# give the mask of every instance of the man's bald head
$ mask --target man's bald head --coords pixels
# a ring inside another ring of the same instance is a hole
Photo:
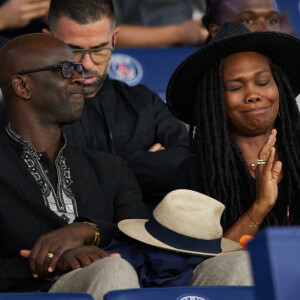
[[[73,57],[71,49],[60,40],[50,35],[39,33],[34,34],[31,34],[20,36],[8,42],[0,51],[0,85],[1,89],[5,90],[10,82],[13,75],[23,70],[37,68],[56,63],[61,60],[57,52],[65,52],[69,57]],[[62,60],[66,60],[65,56]]]
[[[84,78],[81,73],[68,64],[65,68],[69,68],[72,73],[71,78],[66,78],[62,72],[62,62],[67,61],[74,62],[74,56],[71,48],[60,40],[50,35],[44,34],[31,34],[18,37],[7,43],[0,51],[0,84],[10,117],[11,124],[21,124],[26,123],[52,125],[64,124],[73,122],[79,118],[82,111],[83,103],[83,86]]]

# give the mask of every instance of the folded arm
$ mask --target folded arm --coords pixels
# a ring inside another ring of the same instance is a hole
[[[177,170],[182,161],[191,156],[188,145],[189,143],[188,133],[184,124],[183,124],[172,115],[164,102],[156,96],[153,100],[154,106],[155,143],[143,151],[137,151],[129,154],[126,158],[138,181],[144,195],[147,194],[157,202],[167,193],[171,190],[174,185],[174,182]]]
[[[200,44],[204,42],[208,35],[208,31],[203,25],[202,20],[191,20],[191,19],[179,24],[166,25],[162,26],[141,26],[122,24],[120,26],[120,31],[118,35],[117,43],[117,47],[161,47],[179,45],[187,45]]]

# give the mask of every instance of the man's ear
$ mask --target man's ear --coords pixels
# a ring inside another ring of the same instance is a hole
[[[51,35],[51,33],[47,28],[43,28],[42,31],[42,33],[46,34]]]
[[[216,24],[212,24],[214,23],[210,24],[209,25],[209,31],[213,39],[215,36],[216,36],[220,29],[220,26]]]
[[[113,35],[114,33],[114,45],[116,45],[117,40],[117,36],[120,30],[120,27],[117,26],[115,29]]]
[[[31,92],[28,86],[28,83],[25,77],[20,75],[14,75],[11,81],[12,87],[17,95],[25,100],[29,100],[31,97]]]

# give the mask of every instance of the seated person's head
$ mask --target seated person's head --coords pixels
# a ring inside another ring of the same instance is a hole
[[[203,23],[209,31],[211,36],[215,37],[221,26],[226,22],[232,22],[230,21],[240,22],[250,30],[253,31],[279,31],[280,28],[279,23],[279,12],[276,0],[207,0],[207,8],[206,13],[203,18]]]
[[[38,122],[45,124],[61,125],[73,122],[80,118],[83,106],[83,93],[84,69],[82,65],[78,64],[74,65],[75,60],[71,49],[61,41],[53,36],[48,35],[42,34],[32,34],[21,36],[10,41],[0,50],[0,86],[2,90],[4,99],[10,115],[11,122],[23,120]]]
[[[242,152],[236,140],[260,138],[266,140],[274,127],[277,131],[276,141],[276,150],[282,163],[285,180],[295,183],[295,187],[299,185],[300,158],[299,147],[300,117],[295,98],[300,92],[299,80],[300,76],[300,40],[285,34],[273,32],[251,32],[239,23],[226,23],[214,40],[196,52],[184,61],[176,70],[170,80],[167,92],[167,100],[171,111],[181,120],[190,124],[190,141],[192,149],[198,154],[201,177],[203,175],[202,192],[219,200],[228,207],[233,207],[230,218],[224,224],[225,231],[231,225],[252,205],[255,198],[255,187]],[[286,195],[287,199],[292,198],[292,189]]]
[[[43,31],[51,34],[63,41],[73,49],[76,61],[82,63],[85,67],[87,72],[84,84],[84,92],[86,97],[94,97],[100,89],[108,73],[109,63],[115,42],[115,39],[119,29],[115,27],[115,19],[114,8],[111,0],[63,0],[53,0],[50,5],[48,19],[50,32],[46,30]]]

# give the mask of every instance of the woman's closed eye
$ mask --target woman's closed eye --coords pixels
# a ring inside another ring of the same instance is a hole
[[[264,81],[259,81],[255,83],[259,86],[265,86],[271,81],[267,80],[262,80]]]
[[[226,91],[237,91],[243,88],[243,86],[241,85],[233,85],[229,86],[225,86],[224,89]]]

